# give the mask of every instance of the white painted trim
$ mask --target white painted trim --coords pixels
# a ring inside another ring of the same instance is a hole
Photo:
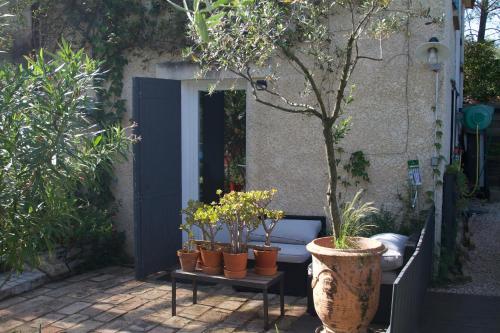
[[[215,72],[208,72],[203,78],[199,78],[199,66],[186,62],[164,62],[156,65],[156,74],[157,78],[177,80],[186,81],[184,80],[195,81],[212,80],[216,81],[221,80],[232,80],[230,79],[242,80],[242,78],[234,73],[229,71]],[[251,70],[252,79],[262,79],[270,74],[270,70],[265,68],[256,68]]]

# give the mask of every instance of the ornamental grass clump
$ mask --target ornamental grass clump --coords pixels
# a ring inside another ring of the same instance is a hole
[[[363,190],[359,190],[355,195],[351,201],[346,203],[342,208],[340,232],[336,238],[332,238],[335,248],[344,249],[356,247],[356,242],[352,242],[352,237],[357,237],[365,234],[375,226],[369,223],[367,217],[378,212],[378,209],[374,207],[372,202],[361,203],[361,199]]]

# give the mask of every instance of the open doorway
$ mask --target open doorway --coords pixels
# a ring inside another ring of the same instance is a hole
[[[246,92],[242,90],[226,90],[209,93],[205,91],[199,91],[199,142],[198,146],[199,180],[199,200],[206,203],[210,203],[217,200],[216,190],[221,189],[225,193],[244,189],[246,184]]]

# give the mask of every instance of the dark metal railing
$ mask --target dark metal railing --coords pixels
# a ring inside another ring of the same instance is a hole
[[[415,252],[401,271],[393,285],[390,325],[387,331],[389,333],[412,333],[417,332],[426,291],[432,277],[435,225],[435,211],[433,207],[430,212],[424,227],[421,232]]]

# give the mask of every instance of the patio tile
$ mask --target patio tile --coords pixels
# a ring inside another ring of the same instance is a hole
[[[92,303],[80,302],[76,302],[72,304],[62,308],[58,310],[58,312],[63,314],[70,315],[78,312],[90,306],[91,304]]]
[[[137,297],[133,297],[117,305],[117,308],[122,310],[129,311],[133,310],[139,307],[148,302],[147,300]]]
[[[149,331],[149,333],[174,333],[175,331],[174,329],[162,326],[158,326]]]
[[[71,315],[51,324],[51,326],[59,327],[60,328],[64,329],[68,329],[89,318],[88,317],[88,316],[80,314],[73,314]]]
[[[234,327],[216,326],[215,327],[209,328],[210,329],[204,331],[204,333],[231,333],[235,331],[235,329]]]
[[[242,306],[243,304],[243,302],[237,301],[227,300],[215,306],[222,309],[231,310],[235,310]]]
[[[103,292],[97,292],[95,293],[90,295],[82,299],[82,301],[89,302],[102,302],[102,300],[110,298],[114,294],[111,294]]]
[[[45,296],[40,296],[17,304],[13,306],[6,309],[16,318],[26,321],[30,321],[55,310],[66,305],[68,300],[62,299],[60,303],[56,299]]]
[[[182,328],[188,324],[191,320],[182,317],[176,316],[170,318],[163,323],[163,326],[175,329],[179,329]]]
[[[218,333],[263,332],[262,295],[251,292],[237,292],[228,286],[199,286],[198,295],[198,304],[192,304],[192,284],[179,283],[177,290],[177,316],[171,317],[171,287],[168,283],[151,280],[145,282],[133,280],[133,272],[114,267],[107,270],[102,270],[79,275],[63,281],[53,283],[22,295],[0,302],[0,333],[8,326],[23,329],[23,333],[38,333],[37,329],[41,324],[43,332],[89,332],[112,333],[120,332],[185,333]],[[306,310],[306,298],[286,297],[286,318],[280,322],[280,333],[287,333],[287,328],[297,326],[293,323],[303,316]],[[275,319],[279,314],[279,296],[270,293],[269,315]]]
[[[223,302],[226,300],[227,300],[227,296],[215,295],[209,295],[205,297],[199,299],[198,303],[207,305],[212,306],[214,306]]]
[[[29,323],[30,326],[37,328],[41,326],[43,327],[41,328],[48,326],[53,323],[65,317],[66,315],[58,313],[49,313],[47,314],[42,316],[30,322]]]
[[[90,332],[103,325],[103,323],[98,321],[90,320],[86,320],[71,328],[71,333],[83,333]]]
[[[116,294],[120,293],[124,293],[128,291],[138,287],[145,284],[145,282],[141,281],[131,280],[133,281],[128,281],[124,283],[122,283],[112,288],[106,290],[107,293]]]
[[[0,332],[7,332],[19,326],[23,325],[23,322],[18,320],[10,319],[3,321],[1,318],[0,320]]]
[[[94,319],[103,322],[108,322],[114,320],[114,319],[119,317],[126,313],[126,311],[115,308],[112,308],[108,310],[95,317]]]
[[[106,303],[114,304],[116,305],[133,298],[133,296],[126,294],[117,294],[108,298],[102,299],[101,302]]]
[[[26,324],[25,324],[16,327],[13,329],[6,332],[13,333],[38,333],[39,331],[39,327],[35,328],[36,327],[32,327]],[[42,329],[42,333],[44,331],[43,327]],[[0,333],[2,329],[3,328],[0,328]]]
[[[187,307],[180,312],[179,315],[186,318],[193,319],[193,320],[198,318],[204,314],[206,312],[212,308],[210,307],[205,305],[199,304],[194,304],[194,305]]]
[[[201,333],[206,329],[209,327],[207,323],[192,321],[177,332],[178,333]]]
[[[128,329],[137,332],[146,332],[151,330],[156,326],[159,324],[156,322],[152,322],[144,320],[138,320],[136,321],[128,327]]]
[[[144,298],[148,300],[152,300],[167,296],[169,293],[165,291],[154,289],[151,290],[139,295],[139,297]]]
[[[113,304],[101,303],[95,303],[79,312],[81,314],[88,315],[86,316],[92,317],[96,316],[110,309],[115,306]]]
[[[22,295],[27,298],[32,298],[36,296],[43,295],[52,290],[48,288],[47,288],[44,286],[35,289],[24,294]]]
[[[198,321],[207,322],[205,323],[215,324],[221,322],[227,318],[230,314],[231,312],[218,309],[209,309],[211,310],[207,311],[197,318]],[[184,312],[180,315],[184,316]]]
[[[26,297],[16,296],[15,297],[9,298],[1,302],[0,303],[0,309],[5,308],[27,300],[27,298]]]
[[[96,332],[101,333],[113,333],[119,331],[120,329],[128,327],[129,324],[124,320],[120,318],[119,319],[111,321],[100,327],[96,330]]]

